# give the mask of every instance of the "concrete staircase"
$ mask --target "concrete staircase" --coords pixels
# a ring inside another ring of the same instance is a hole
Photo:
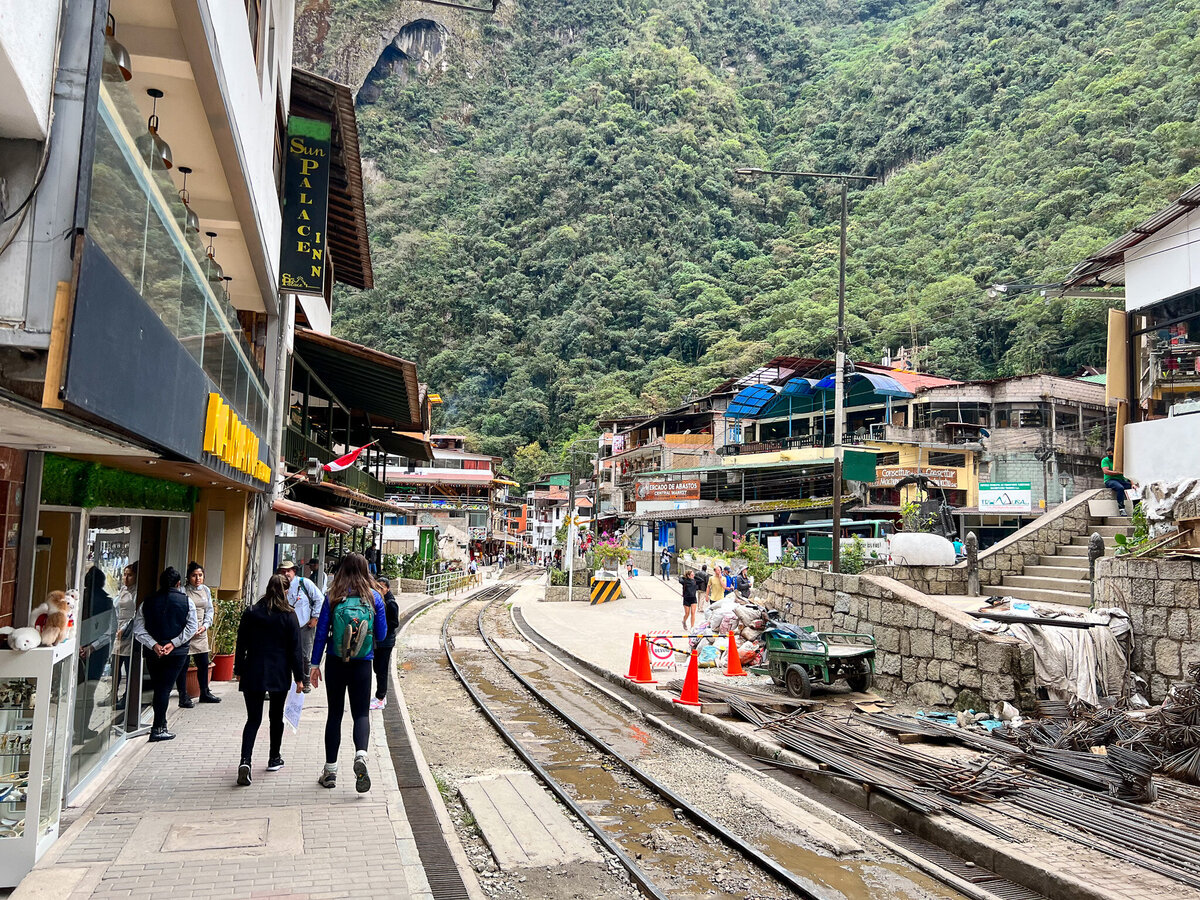
[[[997,593],[1032,602],[1046,602],[1087,607],[1090,603],[1090,582],[1088,576],[1088,541],[1092,533],[1099,533],[1104,539],[1106,556],[1112,556],[1116,546],[1114,536],[1118,534],[1130,535],[1132,530],[1130,517],[1107,517],[1102,519],[1094,519],[1087,535],[1074,537],[1070,544],[1058,546],[1054,555],[1040,557],[1038,565],[1026,565],[1021,575],[1005,577],[1001,586],[991,589]]]

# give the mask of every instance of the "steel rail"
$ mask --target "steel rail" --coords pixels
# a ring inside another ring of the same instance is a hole
[[[582,737],[598,749],[618,762],[635,778],[682,812],[711,834],[742,855],[772,877],[777,879],[808,900],[844,900],[844,894],[821,886],[810,880],[792,872],[725,827],[626,758],[567,712],[537,688],[511,665],[487,634],[483,626],[483,615],[496,600],[491,600],[481,609],[477,619],[477,628],[486,645],[499,662],[517,679],[534,698],[552,711]]]
[[[487,598],[476,595],[466,599],[452,610],[443,622],[441,636],[443,650],[452,670],[477,707],[501,737],[564,805],[592,832],[605,848],[615,856],[641,891],[652,900],[669,900],[668,896],[659,889],[648,875],[628,855],[549,773],[518,740],[488,706],[485,700],[467,678],[451,653],[448,634],[450,621],[458,611],[469,603],[487,599],[485,608],[500,599],[507,599],[517,588],[509,586],[505,587],[495,586],[479,593],[497,592],[495,598]]]

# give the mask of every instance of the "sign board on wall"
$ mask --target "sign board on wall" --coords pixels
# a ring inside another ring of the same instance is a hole
[[[769,535],[767,538],[768,562],[773,563],[779,562],[782,557],[782,537],[779,535]]]
[[[636,487],[636,496],[639,501],[672,500],[698,500],[700,496],[700,482],[697,478],[678,481],[672,481],[652,480],[639,482]]]
[[[931,479],[935,485],[944,488],[958,488],[958,471],[954,468],[923,468],[893,467],[878,467],[876,481],[870,486],[875,487],[893,487],[905,478],[921,475]]]
[[[980,483],[979,488],[979,508],[981,513],[1013,513],[1030,512],[1032,508],[1032,483]]]
[[[331,165],[331,123],[291,116],[288,120],[288,130],[285,159],[284,198],[280,262],[280,289],[287,292],[324,296],[326,269],[328,199]]]

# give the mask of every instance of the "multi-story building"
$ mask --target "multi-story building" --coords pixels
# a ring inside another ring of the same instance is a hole
[[[390,457],[383,477],[387,487],[387,501],[403,513],[403,520],[389,515],[388,524],[391,528],[405,527],[408,535],[412,527],[437,529],[444,555],[461,558],[496,556],[507,542],[506,512],[515,505],[509,499],[508,490],[516,484],[499,474],[501,458],[469,451],[464,436],[441,434],[431,437],[432,459],[424,462],[408,457]]]
[[[1067,290],[1098,289],[1113,297],[1112,289],[1124,288],[1123,309],[1110,311],[1106,395],[1116,418],[1116,466],[1136,482],[1168,484],[1200,476],[1196,447],[1200,445],[1200,272],[1194,237],[1200,228],[1200,188],[1199,184],[1182,193],[1178,199],[1077,266],[1062,286]]]
[[[101,776],[127,738],[145,731],[147,704],[140,654],[117,634],[128,627],[135,601],[154,591],[161,570],[199,561],[219,602],[239,603],[257,595],[275,564],[277,527],[313,527],[312,547],[327,530],[361,531],[371,520],[349,511],[361,490],[320,511],[282,494],[292,352],[322,380],[330,433],[315,456],[322,463],[383,431],[421,430],[414,369],[403,361],[374,359],[338,382],[315,358],[319,347],[363,363],[365,349],[328,339],[332,281],[368,286],[371,277],[351,97],[342,87],[291,69],[292,0],[67,0],[29,4],[0,16],[0,198],[0,445],[0,524],[7,539],[0,560],[0,625],[28,625],[32,609],[52,590],[78,589],[74,648],[0,652],[0,680],[10,665],[48,665],[34,692],[48,713],[47,731],[36,735],[31,759],[0,761],[0,774],[25,769],[41,773],[43,791],[29,791],[29,832],[3,842],[0,887],[12,885],[55,837],[60,804]],[[383,374],[405,383],[382,406],[352,389]],[[292,334],[297,318],[309,331]]]

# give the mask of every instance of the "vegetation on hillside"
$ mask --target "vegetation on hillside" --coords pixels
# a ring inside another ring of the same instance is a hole
[[[852,356],[863,359],[916,342],[922,369],[965,378],[1038,370],[1071,373],[1084,364],[1103,364],[1105,300],[1044,298],[1037,292],[987,296],[994,282],[1047,283],[1200,178],[1198,9],[1148,0],[749,0],[518,0],[482,29],[482,54],[469,71],[452,58],[444,74],[389,79],[379,100],[358,110],[363,152],[378,173],[368,198],[377,287],[339,295],[334,318],[338,333],[414,360],[447,401],[445,426],[473,432],[481,449],[506,456],[523,472],[562,463],[546,453],[586,432],[597,415],[666,407],[774,354],[831,355],[837,283],[838,185],[735,175],[736,167],[866,172],[882,182],[852,193],[848,291]],[[381,8],[387,0],[333,0],[335,8]]]

